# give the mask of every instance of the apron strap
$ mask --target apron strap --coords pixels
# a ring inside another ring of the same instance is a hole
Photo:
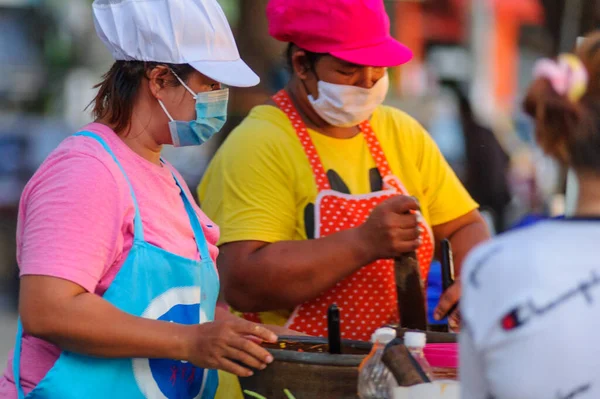
[[[13,376],[18,395],[18,399],[24,399],[25,397],[24,391],[21,384],[20,374],[21,356],[21,346],[23,331],[22,324],[19,316],[17,324],[17,329],[16,338],[13,356]]]
[[[134,241],[144,241],[144,235],[142,221],[136,196],[130,181],[127,176],[121,164],[116,157],[114,153],[103,138],[96,134],[88,131],[83,131],[75,134],[74,136],[79,136],[88,137],[93,139],[99,142],[103,147],[111,156],[121,171],[126,181],[129,188],[133,203],[135,211],[134,222]]]
[[[384,189],[393,189],[402,194],[408,194],[407,190],[400,180],[394,175],[392,171],[382,146],[375,133],[371,125],[369,120],[364,120],[359,126],[365,138],[367,145],[372,156],[375,161],[378,170],[383,181],[383,185]]]
[[[285,90],[280,90],[272,99],[282,111],[287,115],[290,120],[305,151],[314,174],[316,183],[319,191],[331,189],[325,170],[314,144],[309,134],[305,124],[298,113],[289,96]],[[375,162],[378,170],[384,183],[388,183],[387,176],[392,176],[392,172],[382,147],[370,124],[369,119],[358,125],[365,139],[371,155]],[[397,190],[402,192],[402,188],[394,184],[390,184]]]
[[[392,175],[392,172],[382,147],[369,121],[370,120],[364,120],[359,126],[362,133],[365,138],[367,145],[372,156],[381,175],[382,179],[387,176]]]
[[[303,147],[305,153],[312,168],[318,190],[319,191],[327,190],[331,189],[326,173],[314,144],[308,132],[305,124],[298,113],[289,96],[285,90],[281,90],[271,98],[277,105],[289,118]]]
[[[190,221],[201,260],[211,259],[206,238],[197,214],[193,207],[191,200],[188,197],[184,189],[184,185],[180,182],[175,173],[172,170],[172,175],[176,183],[180,190],[180,194],[182,198],[188,217]]]

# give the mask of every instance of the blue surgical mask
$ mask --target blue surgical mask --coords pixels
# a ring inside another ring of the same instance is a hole
[[[227,110],[229,93],[228,89],[215,90],[196,94],[173,72],[173,73],[178,80],[195,99],[196,119],[192,121],[177,121],[173,119],[161,100],[157,100],[170,120],[169,127],[174,147],[197,146],[202,144],[209,140],[212,136],[220,131],[227,119]]]

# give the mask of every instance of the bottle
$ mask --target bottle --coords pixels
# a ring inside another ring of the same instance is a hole
[[[389,399],[391,394],[391,388],[396,385],[395,380],[388,368],[383,363],[382,358],[386,345],[396,338],[396,329],[385,327],[376,330],[371,339],[373,343],[372,350],[359,366],[358,389],[358,395],[360,399]]]
[[[404,333],[404,344],[408,349],[411,355],[419,365],[423,371],[431,381],[435,381],[433,370],[431,366],[427,360],[424,354],[424,348],[426,344],[426,334],[421,332],[409,332]]]

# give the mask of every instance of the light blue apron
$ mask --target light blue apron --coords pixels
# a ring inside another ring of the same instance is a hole
[[[111,155],[121,170],[129,186],[135,209],[133,245],[126,260],[103,298],[123,311],[141,317],[185,324],[196,324],[214,320],[214,315],[219,289],[219,282],[199,220],[180,182],[174,177],[177,184],[193,229],[201,261],[191,260],[168,252],[145,241],[139,207],[132,187],[122,167],[112,151],[101,137],[89,132],[80,132],[75,135],[90,137],[98,141]],[[108,359],[96,358],[63,351],[56,363],[44,378],[27,397],[27,399],[118,399],[122,398],[213,399],[218,385],[217,371],[201,369],[185,362],[166,359]],[[20,382],[20,362],[22,327],[19,321],[14,360],[14,375],[20,399],[25,398]]]

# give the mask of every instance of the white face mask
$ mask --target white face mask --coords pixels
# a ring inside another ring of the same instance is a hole
[[[377,107],[382,104],[387,94],[389,86],[389,79],[387,73],[380,79],[376,83],[373,87],[368,89],[356,86],[335,84],[319,80],[318,83],[318,98],[314,99],[312,95],[308,96],[310,103],[319,116],[332,125],[340,127],[348,127],[355,126],[368,119]]]

